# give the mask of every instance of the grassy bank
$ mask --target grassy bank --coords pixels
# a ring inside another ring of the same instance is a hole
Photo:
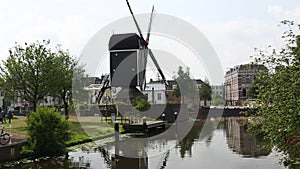
[[[103,120],[102,122],[100,118],[100,117],[95,116],[81,117],[77,118],[77,116],[70,116],[69,120],[71,127],[71,140],[67,142],[67,146],[71,146],[87,142],[109,136],[113,134],[114,134],[114,130],[113,125],[112,123],[107,123]],[[26,121],[26,117],[22,116],[17,116],[12,120],[11,124],[5,123],[7,124],[2,124],[6,127],[12,126],[12,133],[16,135],[23,135],[27,137],[28,137],[28,134],[26,128],[27,126]],[[122,133],[122,128],[120,125],[120,129]],[[6,132],[9,132],[9,129],[6,129]],[[107,120],[110,121],[110,119]]]

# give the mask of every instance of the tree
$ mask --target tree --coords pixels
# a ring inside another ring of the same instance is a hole
[[[52,156],[59,155],[65,152],[66,142],[70,140],[71,135],[69,129],[70,127],[68,122],[63,120],[60,114],[52,108],[42,107],[37,107],[36,113],[30,114],[26,121],[28,126],[27,128],[29,136],[29,144],[27,148],[24,149],[28,152],[33,154],[31,155],[35,157],[48,156]]]
[[[174,76],[173,79],[177,82],[177,86],[176,87],[173,91],[173,95],[177,97],[182,97],[184,104],[184,99],[185,97],[194,100],[197,96],[197,85],[195,81],[190,77],[190,69],[187,67],[185,72],[181,66],[178,67],[177,76]]]
[[[256,121],[250,125],[250,130],[255,133],[262,134],[265,140],[269,141],[268,147],[271,148],[275,147],[286,155],[284,162],[290,168],[299,168],[300,156],[300,128],[299,130],[300,122],[300,103],[300,43],[300,36],[298,36],[294,33],[293,28],[300,30],[300,25],[295,25],[295,23],[291,21],[283,21],[282,23],[288,26],[289,30],[284,33],[282,37],[286,40],[286,46],[278,51],[274,49],[271,53],[269,52],[258,50],[255,56],[255,62],[266,66],[270,71],[261,71],[257,79],[258,93],[257,97],[258,109]]]
[[[30,44],[25,43],[24,47],[17,45],[12,49],[9,50],[10,55],[6,61],[4,61],[1,67],[2,72],[1,77],[2,86],[4,89],[6,98],[13,100],[20,98],[24,101],[28,101],[35,111],[39,102],[43,100],[46,96],[59,97],[62,99],[66,116],[67,118],[69,109],[68,109],[71,98],[71,94],[73,73],[77,65],[77,61],[70,56],[68,52],[63,50],[58,45],[54,51],[50,47],[50,41],[44,41]]]
[[[207,106],[207,101],[212,99],[211,94],[212,96],[212,90],[209,82],[208,79],[204,79],[206,80],[202,83],[200,88],[199,89],[200,100],[204,100],[204,106]]]
[[[225,101],[223,97],[219,95],[214,92],[212,93],[211,104],[216,106],[220,105],[224,105],[225,103]]]
[[[93,82],[90,83],[91,79],[90,81],[89,77],[85,72],[83,65],[78,65],[74,70],[72,82],[72,101],[76,103],[73,104],[78,105],[83,103],[83,104],[87,103],[87,102],[89,98],[89,94],[88,90],[85,90],[86,87]],[[99,93],[94,93],[97,94]]]
[[[3,65],[1,65],[1,69],[2,87],[6,97],[6,99],[15,100],[19,97],[23,101],[29,101],[32,107],[34,112],[38,103],[42,99],[49,94],[48,81],[47,70],[51,69],[52,63],[54,56],[51,52],[49,47],[50,41],[45,41],[30,44],[26,43],[24,47],[17,45],[13,48],[9,50],[9,56],[6,61],[3,61]]]
[[[142,112],[147,111],[149,108],[150,110],[151,105],[147,100],[146,98],[138,97],[137,96],[134,100],[134,105],[135,105],[134,107],[138,110]]]
[[[258,82],[255,78],[255,80],[253,80],[252,85],[247,88],[248,95],[250,99],[256,99],[258,94],[258,88],[259,90],[258,86]]]
[[[72,83],[73,75],[75,70],[80,68],[81,67],[77,67],[78,63],[76,59],[71,57],[68,51],[65,51],[59,47],[58,45],[56,53],[55,51],[55,57],[53,60],[53,65],[50,70],[47,71],[48,77],[48,83],[50,90],[50,95],[54,97],[58,97],[62,99],[64,111],[66,119],[68,118],[69,110],[69,105],[72,99]]]
[[[181,97],[180,89],[178,85],[177,85],[173,91],[172,93],[173,95],[174,96],[178,98]]]

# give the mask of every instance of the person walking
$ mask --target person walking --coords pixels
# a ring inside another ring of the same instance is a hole
[[[13,116],[10,110],[7,115],[7,117],[10,124],[11,122],[11,118],[12,120]]]
[[[6,123],[6,113],[3,109],[1,112],[2,120],[2,124]]]

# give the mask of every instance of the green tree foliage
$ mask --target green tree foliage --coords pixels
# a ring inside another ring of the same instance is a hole
[[[172,93],[173,95],[174,96],[178,98],[181,97],[181,94],[179,86],[177,85],[173,91]]]
[[[62,116],[52,108],[41,107],[37,107],[36,113],[32,113],[26,120],[28,126],[27,128],[29,136],[29,146],[27,147],[27,151],[29,150],[32,154],[32,156],[36,157],[47,156],[51,156],[58,155],[64,153],[66,147],[66,143],[70,138],[70,134],[69,129],[70,127],[68,122],[62,119]]]
[[[212,90],[209,82],[208,79],[204,79],[206,80],[202,83],[200,88],[199,89],[200,100],[204,100],[204,106],[207,106],[207,101],[209,101],[213,98],[211,97],[212,95]]]
[[[150,109],[151,105],[147,100],[147,99],[139,97],[136,97],[134,101],[135,106],[134,107],[138,110],[142,112],[146,111],[146,110]]]
[[[223,97],[213,92],[212,95],[211,101],[211,105],[215,105],[216,106],[221,105],[225,105],[225,101]]]
[[[193,100],[197,97],[197,85],[195,81],[190,77],[190,69],[188,68],[187,67],[185,72],[181,66],[178,67],[177,75],[172,78],[177,82],[177,87],[174,89],[172,94],[177,97],[182,97],[184,104],[184,97],[186,97]]]
[[[252,83],[251,86],[247,87],[248,98],[249,97],[251,99],[256,99],[258,94],[259,94],[259,86],[262,85],[266,84],[267,85],[265,81],[257,78],[254,75],[254,78],[251,83]],[[268,69],[263,65],[251,64],[251,66],[255,68],[255,69],[259,74],[260,70],[261,72],[268,71]],[[248,66],[250,66],[249,64]]]
[[[286,47],[278,51],[274,50],[270,53],[261,50],[257,51],[256,59],[256,63],[265,65],[270,71],[261,71],[257,79],[258,79],[257,83],[258,91],[257,99],[259,107],[256,120],[251,126],[251,130],[257,133],[262,134],[269,143],[269,148],[273,148],[274,146],[280,151],[287,155],[284,161],[286,165],[289,165],[289,168],[298,168],[300,160],[300,113],[300,41],[300,37],[295,34],[293,29],[300,30],[300,25],[295,25],[294,22],[288,21],[282,21],[284,25],[288,26],[289,30],[284,33],[282,37],[286,40]]]
[[[48,71],[52,64],[51,63],[54,56],[52,55],[51,51],[48,46],[50,42],[48,41],[39,42],[30,44],[25,43],[25,46],[17,45],[13,48],[9,50],[9,56],[6,61],[3,61],[3,65],[1,65],[1,69],[2,87],[6,97],[11,100],[16,100],[17,97],[19,97],[23,100],[30,102],[34,110],[34,112],[39,101],[49,94],[49,91],[47,85],[48,80],[46,75]]]
[[[89,95],[88,90],[85,90],[86,86],[87,88],[89,84],[93,83],[94,82],[90,82],[89,77],[85,72],[83,66],[84,65],[78,65],[76,69],[74,70],[72,84],[72,100],[76,103],[74,103],[75,105],[86,104],[89,98]]]
[[[250,99],[256,99],[258,94],[259,86],[259,84],[256,78],[254,81],[253,79],[252,85],[247,88],[248,96]]]
[[[69,105],[72,99],[72,82],[74,71],[80,67],[77,67],[78,63],[78,61],[70,56],[69,52],[62,49],[61,49],[59,45],[57,48],[57,52],[55,53],[55,57],[53,60],[53,65],[47,72],[48,78],[48,83],[50,91],[50,95],[54,97],[58,97],[62,99],[63,106],[66,119],[67,118],[68,118],[69,109]]]
[[[71,98],[72,80],[74,70],[76,69],[77,61],[70,56],[68,52],[63,50],[58,45],[54,51],[50,47],[50,41],[44,41],[30,44],[26,43],[24,46],[18,45],[9,50],[9,56],[5,62],[4,60],[1,66],[1,82],[2,88],[5,94],[5,99],[16,101],[18,97],[23,101],[29,102],[35,112],[37,106],[46,96],[59,97],[62,99],[66,115],[68,114],[68,109]]]

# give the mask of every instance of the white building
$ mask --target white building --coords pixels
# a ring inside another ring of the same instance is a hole
[[[144,89],[143,93],[148,96],[148,101],[152,104],[166,104],[167,100],[165,92],[166,92],[166,88],[164,84],[162,82],[154,81],[150,81],[150,82],[146,84],[145,91]]]
[[[87,104],[99,104],[96,101],[96,97],[97,97],[100,90],[102,89],[103,85],[104,84],[90,84],[89,86],[84,89],[88,91],[88,97]],[[101,104],[105,102],[104,98],[105,99],[106,99],[105,96],[108,96],[110,101],[111,95],[111,94],[110,90],[105,90],[105,91],[102,98],[101,97],[100,104]]]
[[[223,98],[225,97],[225,88],[223,84],[221,85],[213,85],[211,86],[212,92],[213,93],[214,93],[219,96]]]

